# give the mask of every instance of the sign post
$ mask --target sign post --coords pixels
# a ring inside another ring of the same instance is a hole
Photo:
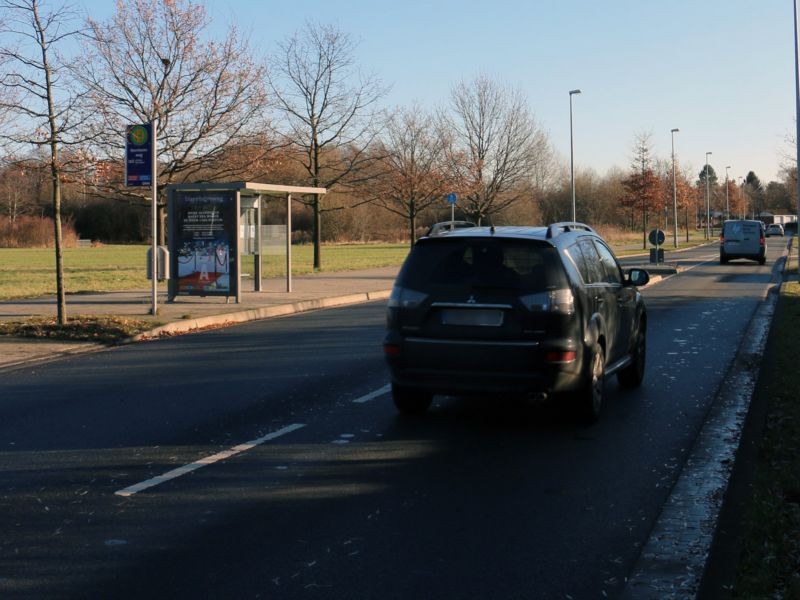
[[[151,186],[152,193],[151,202],[151,240],[152,244],[150,261],[152,280],[152,300],[151,315],[157,315],[158,248],[157,239],[157,167],[156,138],[157,120],[150,123],[126,126],[126,145],[125,178],[126,186]]]
[[[664,253],[660,246],[663,245],[666,237],[664,231],[660,229],[654,229],[650,231],[648,238],[651,244],[655,246],[655,249],[650,249],[650,262],[654,264],[664,263]]]
[[[457,201],[457,195],[454,193],[449,193],[447,196],[447,201],[451,207],[451,221],[450,230],[452,231],[454,228],[454,213],[455,205]]]

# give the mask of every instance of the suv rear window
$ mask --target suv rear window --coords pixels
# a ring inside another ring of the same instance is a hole
[[[566,277],[555,248],[551,244],[504,238],[440,238],[422,240],[414,247],[398,277],[398,283],[405,288],[420,290],[430,290],[440,284],[450,287],[461,284],[467,287],[490,287],[537,292],[566,286]]]

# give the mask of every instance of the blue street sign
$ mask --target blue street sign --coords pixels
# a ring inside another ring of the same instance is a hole
[[[454,193],[449,193],[447,196],[447,202],[452,205],[456,204],[457,199],[457,195]]]
[[[152,182],[152,160],[153,154],[152,139],[152,127],[150,123],[136,125],[130,125],[126,127],[126,145],[125,178],[126,186],[150,186]]]

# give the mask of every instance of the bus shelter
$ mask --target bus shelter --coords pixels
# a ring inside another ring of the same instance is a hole
[[[242,254],[253,254],[255,291],[262,292],[263,241],[264,232],[262,216],[265,201],[271,197],[283,198],[286,204],[285,243],[286,271],[286,292],[292,292],[292,261],[291,244],[292,232],[291,205],[293,195],[326,194],[326,188],[277,185],[248,182],[173,184],[168,186],[168,254],[170,263],[168,285],[168,301],[173,302],[177,296],[225,296],[228,300],[233,296],[238,304],[242,302]]]

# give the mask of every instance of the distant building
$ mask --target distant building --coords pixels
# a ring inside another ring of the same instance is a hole
[[[783,225],[787,223],[793,223],[797,221],[797,214],[777,214],[767,211],[763,211],[757,214],[755,218],[767,224],[777,223]]]

